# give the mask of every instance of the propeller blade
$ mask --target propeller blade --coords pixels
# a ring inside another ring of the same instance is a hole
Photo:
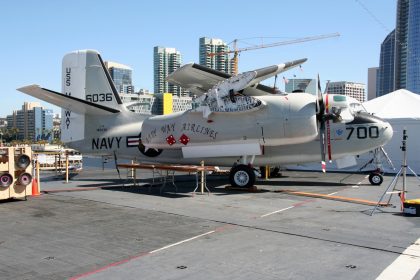
[[[318,95],[319,93],[320,91],[322,94],[321,88],[320,79],[319,72],[317,77],[318,79]]]
[[[322,170],[325,174],[326,170],[326,165],[325,158],[326,160],[325,143],[325,122],[323,119],[320,123],[319,133],[320,139],[319,138],[320,142],[321,160],[321,164]]]
[[[325,119],[325,107],[323,95],[320,82],[319,73],[318,76],[318,84],[317,103],[317,117],[319,122],[320,122]]]
[[[327,80],[327,82],[324,92],[324,94],[328,94],[327,93],[329,86],[330,80]]]
[[[322,170],[325,174],[326,170],[326,163],[325,161],[326,157],[326,153],[325,132],[325,121],[326,123],[325,107],[323,95],[321,87],[320,78],[318,73],[318,84],[317,105],[317,119],[319,123],[319,134],[321,158],[321,164]]]

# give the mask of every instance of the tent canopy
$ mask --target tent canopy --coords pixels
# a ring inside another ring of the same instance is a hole
[[[373,113],[377,116],[386,119],[402,119],[400,118],[409,119],[420,119],[420,95],[416,94],[404,89],[401,89],[390,93],[374,99],[363,103],[363,105],[369,113]]]

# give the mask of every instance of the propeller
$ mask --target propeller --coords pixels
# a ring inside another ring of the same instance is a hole
[[[319,134],[320,140],[321,158],[321,162],[322,170],[325,174],[326,170],[326,150],[328,150],[328,158],[331,162],[331,146],[329,140],[330,136],[329,135],[330,131],[329,126],[329,121],[331,120],[334,122],[340,122],[342,119],[340,115],[341,113],[341,109],[334,107],[331,108],[331,112],[329,112],[328,100],[328,96],[327,91],[329,84],[328,80],[327,84],[323,94],[322,92],[319,74],[318,75],[318,83],[317,106],[317,119],[319,123]],[[328,143],[326,143],[326,130],[327,128]],[[324,104],[324,94],[326,97],[326,101]]]
[[[349,106],[344,106],[339,103],[344,101],[347,102],[345,98],[340,98],[336,95],[330,95],[326,92],[329,86],[329,80],[327,84],[323,94],[322,92],[319,74],[318,75],[318,89],[316,106],[317,108],[316,114],[317,120],[319,124],[319,136],[321,153],[321,157],[322,171],[326,173],[326,155],[328,152],[328,160],[331,161],[332,159],[331,154],[330,127],[330,120],[335,123],[343,121],[342,112],[342,108],[346,108]],[[345,115],[346,111],[344,111],[343,115],[346,121],[347,119]]]
[[[321,164],[322,170],[325,174],[326,170],[326,164],[325,160],[326,156],[325,147],[326,147],[325,142],[325,124],[326,120],[325,113],[325,107],[322,90],[321,89],[320,78],[318,73],[318,86],[317,101],[316,106],[317,104],[317,119],[319,123],[319,134],[321,157]]]

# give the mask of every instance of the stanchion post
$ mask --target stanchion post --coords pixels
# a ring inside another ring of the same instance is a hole
[[[57,161],[58,155],[54,153],[54,163],[55,173],[57,177],[58,175],[58,165]]]
[[[40,183],[40,164],[38,159],[38,155],[37,154],[36,161],[36,178],[38,187],[38,191],[40,191],[41,188]]]
[[[136,185],[136,169],[133,167],[131,167],[131,172],[130,176],[133,180],[134,184],[135,187]],[[135,161],[133,160],[131,160],[131,165],[133,166]]]
[[[269,176],[270,169],[269,165],[266,165],[265,168],[265,179],[268,180]]]
[[[403,139],[401,149],[403,152],[403,164],[402,162],[403,170],[403,181],[401,197],[402,202],[406,201],[405,200],[406,188],[406,178],[407,172],[406,174],[407,164],[407,145],[406,143],[408,138],[406,128],[404,128],[403,131]]]
[[[204,166],[204,162],[203,160],[199,163],[201,163],[201,169],[202,167],[201,176],[201,194],[204,194],[204,175],[205,177],[204,171],[205,173]]]
[[[58,169],[56,169],[56,175],[60,174],[59,173],[59,170],[62,170],[61,154],[61,153],[62,152],[59,152],[58,157]],[[57,167],[57,162],[56,165]]]
[[[69,179],[69,159],[68,152],[66,152],[66,183],[68,183]]]

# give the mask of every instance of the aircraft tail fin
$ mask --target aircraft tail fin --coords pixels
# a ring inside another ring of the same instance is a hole
[[[63,57],[62,64],[62,90],[63,94],[68,95],[104,106],[121,110],[122,102],[109,73],[99,53],[94,50],[79,50],[67,54]]]
[[[79,50],[67,54],[63,57],[62,64],[62,93],[68,96],[93,103],[95,105],[113,109],[120,111],[128,111],[124,106],[107,69],[99,53],[94,50]],[[85,118],[85,114],[81,114],[67,109],[62,109],[62,123],[61,128],[62,134],[60,139],[64,142],[68,142],[80,140],[84,139]]]

